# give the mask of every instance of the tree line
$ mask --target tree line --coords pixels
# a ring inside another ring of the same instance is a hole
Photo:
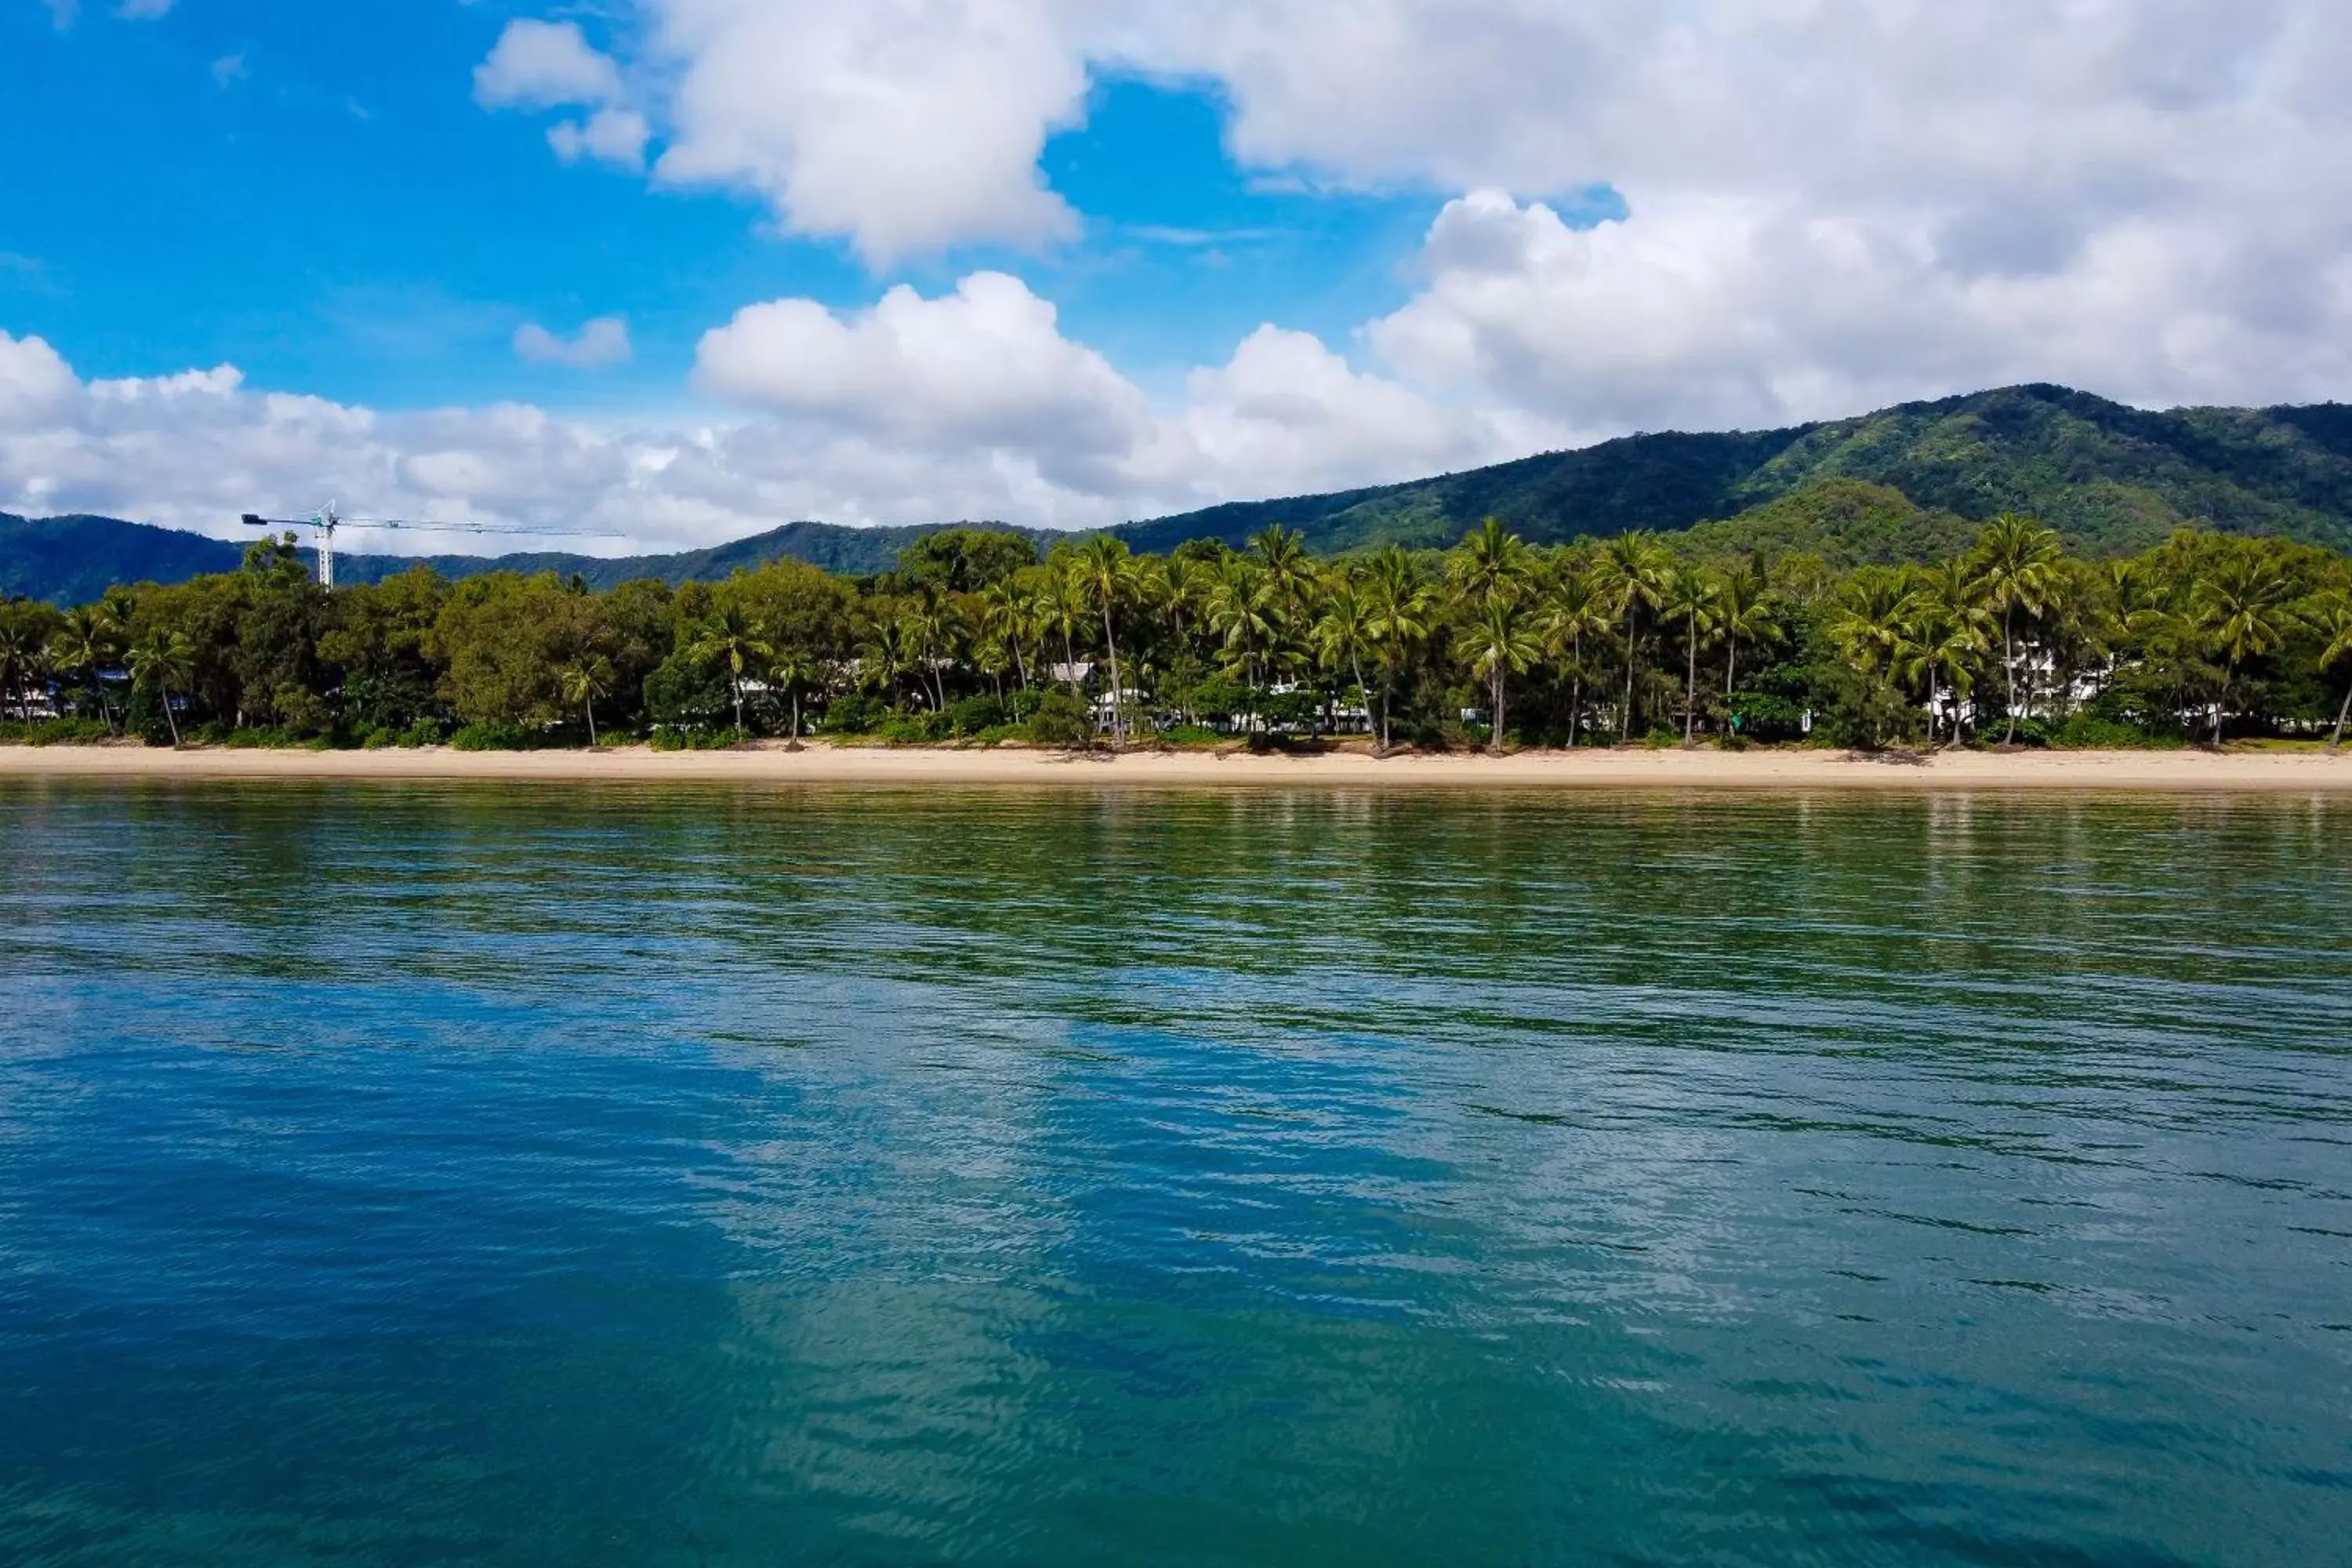
[[[1813,555],[1709,559],[1653,532],[1535,548],[1492,519],[1445,552],[1394,547],[1317,560],[1289,529],[1270,526],[1239,551],[1209,540],[1144,556],[1107,534],[1058,542],[1042,559],[1030,538],[981,528],[943,531],[910,544],[891,572],[853,579],[782,560],[712,583],[627,582],[602,594],[551,574],[494,574],[452,582],[422,565],[373,585],[321,590],[289,536],[254,544],[238,572],[117,588],[70,610],[21,599],[0,605],[0,718],[19,739],[134,734],[160,743],[593,744],[623,736],[688,747],[809,733],[1064,743],[1367,734],[1378,748],[1820,741],[1846,745],[2219,743],[2233,736],[2342,735],[2352,689],[2352,562],[2318,547],[2189,529],[2137,557],[2084,560],[2032,518],[2002,515],[1960,553],[1931,564],[1833,569]]]

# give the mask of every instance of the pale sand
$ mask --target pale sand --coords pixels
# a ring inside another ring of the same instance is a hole
[[[33,747],[0,744],[0,777],[152,779],[463,780],[644,783],[704,781],[803,784],[1217,787],[1592,788],[2159,791],[2352,792],[2352,752],[1959,752],[1914,763],[1820,751],[1589,751],[1528,752],[1505,757],[1398,755],[1383,760],[1350,751],[1313,757],[1189,752],[1083,756],[1015,748],[951,750],[837,747],[814,742],[795,752],[772,742],[748,751],[658,753],[642,746],[588,752],[462,752],[441,749],[319,752],[207,749],[181,751],[125,745]]]

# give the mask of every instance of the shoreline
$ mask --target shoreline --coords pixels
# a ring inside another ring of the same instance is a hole
[[[591,751],[457,752],[445,748],[364,751],[172,749],[121,745],[0,745],[0,778],[156,780],[456,781],[571,783],[735,782],[786,784],[1512,789],[1596,788],[2102,791],[2352,793],[2352,748],[2343,752],[1948,752],[1913,762],[1830,751],[1545,751],[1507,755],[1404,753],[1380,760],[1360,751],[1306,756],[1199,752],[1083,754],[1021,748],[949,749],[835,746],[818,742],[793,752],[773,743],[737,751],[657,752],[644,745]]]

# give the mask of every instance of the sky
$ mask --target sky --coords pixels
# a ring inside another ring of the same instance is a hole
[[[114,514],[234,536],[240,512],[343,511],[586,531],[596,552],[709,544],[803,517],[852,523],[978,520],[1076,528],[1246,499],[1410,479],[1647,429],[1768,427],[2020,381],[2057,381],[2140,405],[2305,403],[2352,396],[2352,10],[2336,0],[0,0],[0,510]],[[352,548],[448,548],[432,536],[379,535]]]

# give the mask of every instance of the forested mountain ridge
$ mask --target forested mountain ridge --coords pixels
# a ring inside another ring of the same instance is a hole
[[[1492,514],[1532,542],[1553,543],[1642,529],[1682,534],[1704,552],[1811,552],[1835,566],[1937,557],[1985,519],[2006,510],[2034,514],[2057,529],[2074,551],[2104,557],[2146,549],[2189,522],[2352,549],[2352,405],[2139,410],[2063,387],[2037,384],[1906,405],[1853,418],[1760,432],[1643,434],[1409,483],[1214,507],[1111,529],[1138,551],[1163,552],[1189,539],[1215,538],[1236,546],[1274,522],[1299,531],[1310,551],[1328,554],[1387,542],[1443,547]],[[0,592],[78,603],[121,581],[172,581],[235,566],[241,544],[96,517],[28,521],[0,514]],[[452,578],[500,569],[577,574],[600,589],[633,578],[719,580],[739,567],[790,557],[854,576],[887,570],[904,545],[945,523],[869,529],[799,521],[706,551],[609,559],[566,553],[425,558]],[[339,578],[367,583],[415,563],[410,556],[339,556]]]

